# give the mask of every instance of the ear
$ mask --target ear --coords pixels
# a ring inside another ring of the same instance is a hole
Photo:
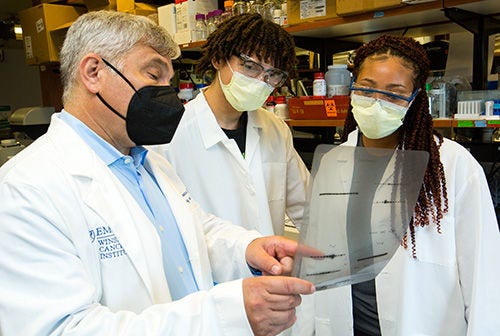
[[[82,83],[87,89],[89,91],[93,93],[98,93],[100,90],[103,78],[101,72],[106,66],[100,57],[97,54],[91,53],[84,56],[80,62],[79,67],[79,75]]]
[[[217,60],[214,58],[213,57],[211,61],[213,68],[214,66],[215,70],[219,70],[219,69],[223,64],[220,63],[223,61]]]

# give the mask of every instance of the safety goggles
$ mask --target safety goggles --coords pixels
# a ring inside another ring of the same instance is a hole
[[[408,107],[412,102],[418,93],[420,89],[416,89],[412,94],[407,96],[392,92],[388,91],[385,91],[373,88],[360,85],[353,81],[350,86],[351,92],[363,97],[370,98],[374,101],[378,99],[400,106],[404,107]]]
[[[241,61],[240,68],[237,70],[241,73],[249,77],[256,78],[262,78],[263,81],[270,85],[274,87],[279,87],[284,84],[288,77],[288,73],[279,69],[275,68],[266,68],[260,63],[248,56],[241,53],[239,57]]]

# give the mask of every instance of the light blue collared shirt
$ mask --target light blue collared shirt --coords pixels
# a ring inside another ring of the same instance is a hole
[[[131,194],[154,225],[161,240],[164,272],[168,283],[172,299],[176,300],[198,290],[186,248],[169,204],[152,173],[145,168],[144,163],[148,151],[141,146],[131,148],[130,155],[124,155],[111,145],[100,137],[79,120],[64,110],[59,114],[59,118],[72,127],[83,140],[89,145],[111,170]]]

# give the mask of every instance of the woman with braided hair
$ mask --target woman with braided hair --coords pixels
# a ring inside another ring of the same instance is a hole
[[[202,74],[208,70],[216,70],[213,82],[194,99],[185,105],[186,110],[170,144],[155,148],[168,158],[194,198],[207,211],[248,229],[254,229],[265,235],[273,234],[282,235],[284,231],[284,221],[286,215],[299,226],[302,217],[309,175],[308,170],[294,148],[290,130],[284,122],[262,107],[273,90],[283,85],[289,76],[293,76],[296,61],[293,37],[278,25],[255,14],[241,14],[228,19],[222,23],[208,37],[197,66],[197,73]]]
[[[343,145],[426,151],[430,156],[420,193],[408,231],[396,253],[375,280],[315,293],[315,317],[300,321],[295,326],[304,328],[296,335],[310,335],[315,328],[315,335],[498,335],[500,331],[500,290],[498,284],[500,277],[500,236],[490,193],[482,168],[466,149],[454,142],[445,138],[433,128],[425,86],[429,70],[429,61],[424,48],[412,38],[384,35],[362,46],[356,51],[351,88],[351,106],[344,126]]]

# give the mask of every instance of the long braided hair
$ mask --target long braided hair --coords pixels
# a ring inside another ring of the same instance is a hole
[[[295,75],[295,66],[296,62],[294,41],[292,36],[278,25],[268,20],[263,19],[261,15],[255,13],[251,14],[246,13],[234,16],[221,23],[214,32],[209,35],[205,44],[202,48],[202,55],[196,68],[196,72],[200,74],[207,70],[212,68],[212,61],[224,61],[228,59],[232,56],[238,56],[242,53],[250,56],[255,54],[259,61],[273,64],[275,67],[288,72],[290,79]]]
[[[448,200],[445,176],[439,153],[439,148],[443,141],[443,136],[433,128],[432,118],[429,112],[428,97],[424,86],[430,70],[430,63],[425,50],[419,42],[409,37],[384,35],[358,48],[356,52],[353,74],[355,78],[364,62],[368,58],[383,55],[397,57],[402,60],[402,64],[413,71],[414,75],[413,81],[414,87],[420,90],[404,118],[398,148],[408,150],[422,150],[429,153],[429,160],[420,192],[415,209],[413,218],[409,225],[410,237],[406,234],[401,244],[406,248],[408,247],[408,238],[410,238],[412,247],[412,256],[416,257],[415,227],[423,227],[432,222],[436,223],[437,232],[441,234],[441,222],[444,213],[448,212]],[[342,142],[346,142],[348,134],[356,128],[357,124],[352,113],[352,107],[350,107],[345,121]]]

